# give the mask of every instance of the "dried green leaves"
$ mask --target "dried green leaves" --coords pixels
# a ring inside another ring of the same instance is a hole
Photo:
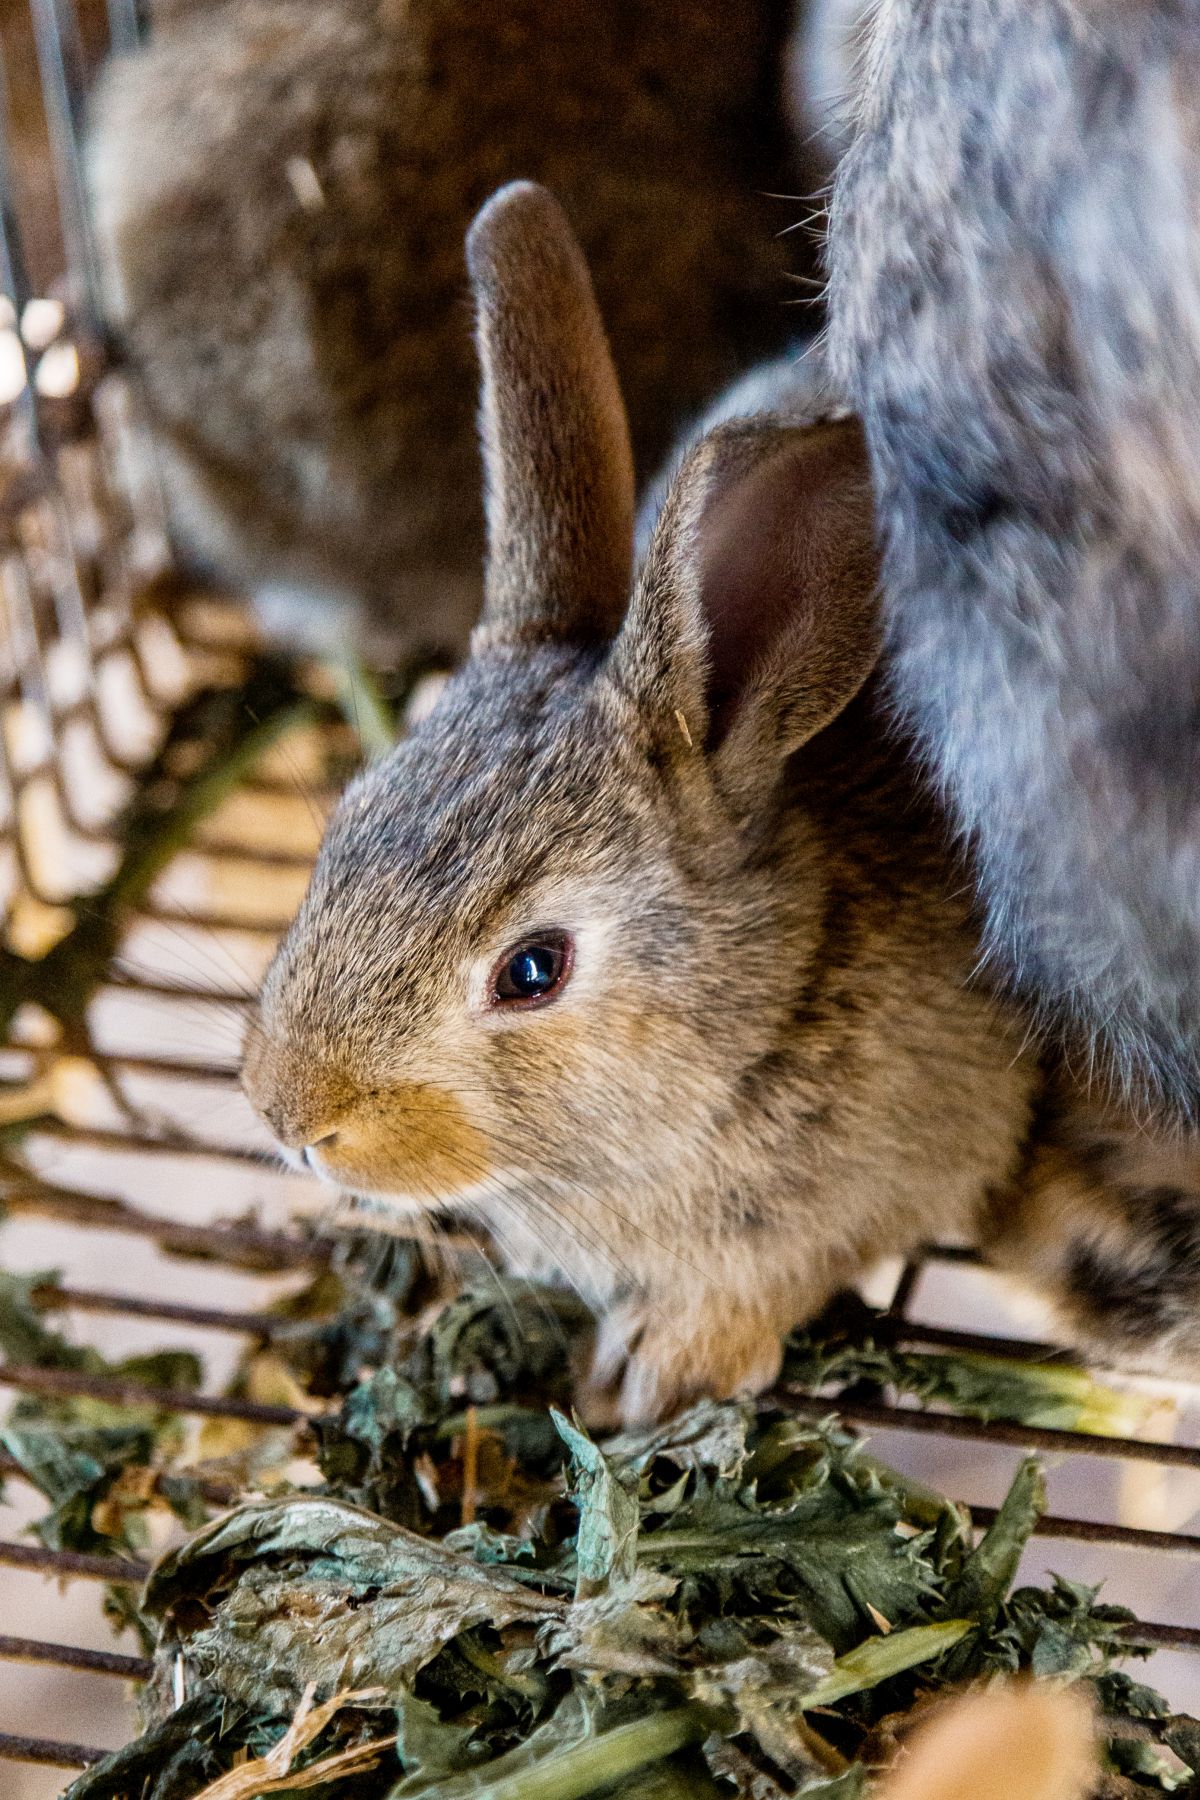
[[[255,1501],[208,1525],[155,1570],[143,1606],[159,1642],[149,1735],[112,1763],[108,1788],[95,1770],[75,1785],[73,1800],[197,1800],[214,1781],[285,1763],[288,1786],[262,1789],[345,1800],[581,1800],[600,1793],[641,1800],[861,1800],[872,1767],[889,1755],[915,1703],[946,1685],[1021,1669],[1085,1683],[1114,1718],[1110,1764],[1142,1791],[1164,1790],[1180,1767],[1200,1762],[1200,1730],[1114,1666],[1132,1653],[1128,1614],[1067,1583],[1011,1591],[1017,1565],[1045,1501],[1036,1465],[1023,1463],[992,1526],[977,1536],[964,1510],[882,1466],[837,1423],[809,1424],[768,1408],[702,1403],[667,1425],[598,1442],[563,1412],[589,1321],[561,1297],[501,1279],[430,1314],[413,1266],[366,1273],[343,1268],[339,1322],[299,1316],[270,1346],[304,1384],[330,1388],[339,1369],[358,1377],[320,1433],[325,1491]],[[294,1749],[283,1741],[300,1708],[315,1700],[318,1729]],[[826,1363],[879,1354],[845,1339],[809,1352]]]
[[[560,1605],[505,1575],[344,1502],[315,1495],[251,1505],[211,1524],[158,1566],[146,1590],[142,1608],[160,1627],[160,1655],[171,1662],[179,1652],[204,1685],[238,1703],[286,1717],[310,1684],[324,1698],[348,1689],[376,1689],[395,1705],[424,1666],[462,1633],[484,1624],[494,1631],[519,1621],[535,1626],[560,1615]]]

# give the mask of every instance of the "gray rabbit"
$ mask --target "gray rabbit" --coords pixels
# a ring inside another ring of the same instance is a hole
[[[856,132],[837,174],[830,224],[830,343],[834,375],[863,417],[882,525],[887,619],[895,693],[978,856],[990,958],[1134,1095],[1149,1095],[1194,1120],[1200,1113],[1200,4],[1184,0],[884,0],[859,73]]]
[[[586,8],[517,0],[154,0],[149,44],[107,68],[91,105],[88,167],[108,322],[139,379],[178,544],[191,560],[253,593],[276,631],[328,646],[358,627],[361,648],[386,660],[416,648],[460,652],[480,605],[483,537],[464,232],[476,207],[505,178],[531,175],[555,184],[591,257],[623,380],[634,401],[636,458],[651,468],[686,414],[782,337],[791,317],[780,305],[791,248],[774,234],[787,215],[763,192],[788,183],[786,139],[778,100],[787,0],[740,0],[716,10],[677,0]]]

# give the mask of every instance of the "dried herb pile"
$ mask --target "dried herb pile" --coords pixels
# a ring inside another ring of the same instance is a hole
[[[18,1401],[3,1441],[52,1501],[41,1534],[68,1547],[136,1547],[144,1525],[138,1506],[169,1505],[194,1525],[217,1476],[260,1484],[258,1495],[207,1522],[157,1567],[138,1604],[156,1670],[142,1697],[144,1735],[73,1783],[69,1800],[249,1800],[257,1794],[315,1794],[333,1800],[567,1800],[592,1794],[852,1800],[891,1757],[911,1718],[948,1685],[1017,1669],[1088,1683],[1108,1723],[1106,1796],[1200,1791],[1200,1728],[1118,1667],[1140,1651],[1132,1616],[1069,1581],[1013,1590],[1019,1558],[1045,1499],[1037,1465],[1024,1462],[994,1524],[980,1538],[964,1510],[889,1471],[835,1421],[801,1423],[777,1406],[700,1405],[658,1429],[596,1441],[571,1417],[572,1388],[585,1361],[592,1323],[568,1296],[492,1276],[446,1300],[411,1246],[350,1243],[335,1268],[280,1312],[278,1329],[249,1352],[237,1385],[258,1392],[264,1379],[327,1402],[298,1441],[319,1466],[302,1489],[283,1481],[291,1434],[207,1443],[208,1461],[180,1472],[175,1421],[87,1412],[87,1403]],[[871,1340],[871,1315],[855,1311],[793,1343],[788,1368],[795,1379],[913,1384],[944,1399],[1104,1414],[1107,1402],[1072,1370],[973,1368],[973,1358],[923,1356],[914,1366]],[[0,1345],[26,1362],[90,1356],[45,1327],[26,1281],[0,1286]],[[187,1387],[199,1371],[155,1365],[155,1382]]]

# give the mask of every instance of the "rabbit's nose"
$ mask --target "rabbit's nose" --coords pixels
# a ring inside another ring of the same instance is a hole
[[[337,1136],[337,1132],[319,1120],[315,1123],[298,1109],[288,1104],[261,1104],[259,1110],[281,1144],[308,1160],[308,1150],[330,1146]]]

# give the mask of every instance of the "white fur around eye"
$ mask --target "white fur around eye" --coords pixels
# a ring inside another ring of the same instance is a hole
[[[593,914],[585,919],[577,919],[568,903],[548,901],[542,909],[497,937],[487,952],[473,961],[468,978],[468,1001],[472,1013],[505,1029],[529,1022],[537,1009],[495,1007],[490,989],[496,966],[505,952],[537,937],[539,931],[558,930],[568,933],[573,945],[573,961],[570,975],[554,1005],[585,998],[603,985],[607,946],[615,929],[615,921]]]

